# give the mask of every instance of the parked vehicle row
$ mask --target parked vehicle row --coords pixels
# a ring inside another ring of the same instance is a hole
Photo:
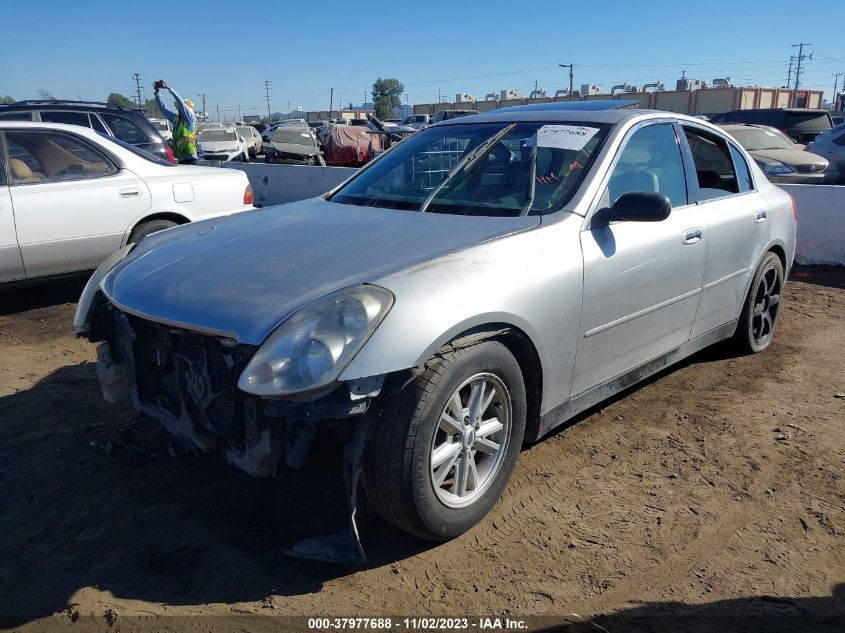
[[[342,434],[346,441],[344,468],[351,542],[344,555],[362,560],[355,509],[359,472],[369,505],[386,520],[423,539],[445,540],[469,530],[489,512],[506,487],[524,441],[534,441],[586,409],[707,346],[726,339],[741,353],[762,352],[772,343],[795,250],[797,213],[789,195],[769,182],[755,160],[726,132],[693,116],[620,108],[611,102],[591,102],[589,112],[570,102],[456,118],[422,129],[327,196],[174,229],[127,249],[95,273],[81,298],[74,324],[78,332],[98,344],[98,368],[108,400],[127,398],[174,433],[256,476],[273,476],[280,461],[290,468],[301,464],[320,429]],[[338,545],[311,541],[299,553],[323,559],[338,558]]]
[[[175,165],[118,139],[110,139],[89,128],[73,125],[0,120],[0,282],[29,281],[54,275],[95,269],[111,254],[129,243],[136,243],[156,231],[201,219],[253,208],[253,194],[245,174],[237,170]]]

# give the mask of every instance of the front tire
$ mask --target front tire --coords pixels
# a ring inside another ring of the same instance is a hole
[[[176,222],[168,220],[158,219],[160,220],[153,220],[142,223],[135,227],[130,234],[128,243],[138,243],[145,237],[153,233],[179,225]]]
[[[774,253],[768,252],[758,266],[749,289],[732,342],[737,351],[746,354],[757,353],[766,349],[772,342],[779,312],[784,284],[784,269],[780,258]]]
[[[384,402],[365,456],[363,479],[365,493],[376,512],[389,522],[421,538],[432,540],[449,540],[469,530],[490,511],[503,492],[514,469],[524,435],[526,415],[526,393],[522,373],[516,360],[504,345],[495,341],[486,341],[475,345],[436,356],[418,377]]]

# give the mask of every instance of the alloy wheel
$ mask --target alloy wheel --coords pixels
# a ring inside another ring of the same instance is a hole
[[[493,373],[479,373],[466,380],[450,396],[440,415],[431,446],[430,463],[431,482],[437,498],[446,506],[452,508],[466,507],[480,498],[495,478],[501,468],[510,438],[512,414],[510,395],[504,383]]]
[[[752,308],[751,333],[754,340],[758,345],[765,344],[772,336],[779,308],[782,288],[782,280],[779,271],[775,268],[768,268],[760,278],[756,289]]]

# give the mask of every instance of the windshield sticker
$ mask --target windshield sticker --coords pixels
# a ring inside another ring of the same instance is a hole
[[[569,150],[581,150],[599,130],[596,128],[580,126],[564,125],[544,125],[537,131],[537,143],[538,147],[545,147]]]

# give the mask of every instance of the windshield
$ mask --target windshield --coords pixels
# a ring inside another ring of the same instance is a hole
[[[248,126],[246,127],[238,127],[237,130],[241,135],[242,137],[247,138],[252,136],[253,134],[253,128],[252,128]]]
[[[169,131],[169,127],[166,121],[151,121],[152,124],[153,122],[154,127],[160,131]]]
[[[430,127],[405,140],[331,197],[337,203],[452,214],[513,217],[522,214],[543,214],[554,210],[566,202],[577,187],[608,130],[606,124],[544,123],[496,123],[470,124]]]
[[[309,146],[313,146],[313,141],[310,133],[298,129],[284,128],[280,128],[275,131],[272,138],[272,142],[276,143],[295,144]]]
[[[108,141],[116,144],[139,157],[162,166],[172,167],[176,165],[152,153],[114,137],[108,135],[101,132],[97,132],[100,136]]]
[[[235,132],[219,129],[209,129],[203,131],[199,134],[198,141],[203,142],[232,141],[236,141],[237,139]]]
[[[779,131],[751,127],[747,128],[730,130],[730,134],[737,140],[742,147],[749,151],[790,149],[794,149],[794,142]]]

